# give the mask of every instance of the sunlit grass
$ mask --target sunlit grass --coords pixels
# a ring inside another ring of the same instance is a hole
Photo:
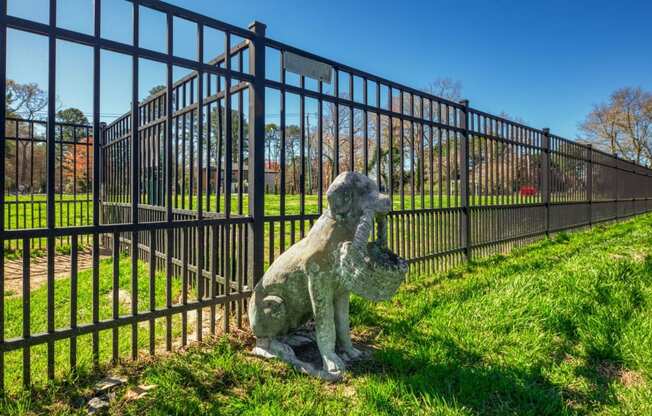
[[[301,374],[281,363],[253,358],[245,352],[249,346],[234,338],[176,354],[151,363],[122,369],[130,376],[129,385],[119,390],[110,413],[140,415],[197,414],[302,414],[402,415],[407,414],[482,415],[513,414],[551,415],[566,414],[652,414],[652,225],[652,215],[645,215],[621,224],[596,227],[592,231],[558,235],[504,256],[495,256],[445,273],[412,278],[391,301],[376,304],[354,297],[352,304],[352,327],[357,340],[377,349],[372,360],[354,366],[341,384],[329,384]],[[55,401],[58,414],[83,414],[84,408],[75,406],[75,399],[84,396],[84,383],[71,381],[53,386],[29,396],[9,396],[0,409],[9,414],[47,412]],[[157,385],[142,400],[128,401],[122,397],[127,389],[139,384]]]
[[[71,323],[71,278],[64,278],[55,280],[54,301],[55,299],[54,316],[55,328],[68,328]],[[113,264],[112,259],[102,259],[99,265],[99,317],[100,321],[112,318]],[[47,332],[47,288],[44,282],[41,286],[31,291],[29,298],[30,306],[30,334],[37,334]],[[6,340],[22,336],[24,300],[22,296],[6,294],[5,303],[4,328]],[[92,323],[92,269],[79,271],[78,277],[77,316],[77,325]],[[120,316],[131,315],[131,258],[122,256],[119,262],[119,289],[123,294],[119,307]],[[22,386],[22,351],[7,353],[5,360],[6,386],[12,391]],[[46,345],[40,345],[32,348],[31,356],[32,378],[35,384],[45,383],[47,364]],[[149,267],[141,261],[138,265],[138,311],[149,311]],[[83,335],[78,340],[78,371],[82,374],[92,370],[91,335]],[[56,342],[55,368],[59,377],[65,376],[69,371],[69,341]],[[165,306],[166,298],[166,281],[165,274],[159,271],[155,276],[155,307],[160,308]],[[122,357],[129,356],[131,349],[131,327],[122,327],[119,331],[119,352]],[[107,363],[111,358],[111,331],[105,331],[100,334],[100,362]],[[138,345],[143,350],[149,343],[149,327],[147,322],[140,325]],[[156,324],[156,338],[159,343],[165,338],[165,319],[157,319]],[[172,278],[172,299],[177,302],[181,288],[181,281],[177,278]],[[177,324],[175,331],[178,335],[179,329]],[[188,298],[193,298],[192,289]]]

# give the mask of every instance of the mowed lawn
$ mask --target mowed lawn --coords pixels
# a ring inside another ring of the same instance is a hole
[[[8,229],[39,228],[46,227],[47,217],[47,199],[45,195],[40,194],[33,197],[26,195],[21,195],[17,198],[11,195],[7,196],[7,203],[5,207],[5,222]],[[92,194],[80,194],[76,196],[69,194],[57,195],[55,199],[55,227],[61,227],[92,224]],[[436,208],[445,208],[459,206],[460,200],[455,191],[449,196],[445,189],[440,197],[439,191],[435,190],[431,199],[429,190],[424,189],[423,196],[420,191],[415,191],[414,195],[407,189],[402,196],[398,190],[393,194],[393,211]],[[284,215],[299,215],[302,211],[302,197],[298,194],[286,194],[284,199],[278,194],[265,194],[265,216],[276,216],[281,214],[281,199],[285,206]],[[515,195],[471,196],[471,205],[492,205],[540,203],[540,198],[533,196]],[[317,194],[306,194],[303,198],[303,213],[316,215],[319,211],[319,198]],[[231,200],[231,214],[239,213],[241,204],[243,214],[248,214],[248,195],[244,193],[240,199],[237,194],[233,194]],[[198,205],[196,197],[177,197],[175,208],[196,210]],[[218,210],[217,197],[211,194],[210,198],[204,196],[204,212],[214,212]],[[219,198],[219,212],[224,212],[225,199],[223,195]],[[327,206],[326,194],[323,194],[323,208]]]
[[[652,214],[619,224],[555,237],[515,251],[512,255],[494,257],[442,274],[412,278],[391,301],[375,304],[355,297],[352,304],[352,324],[356,340],[376,349],[372,359],[354,366],[341,383],[332,384],[304,376],[280,362],[265,361],[247,354],[253,339],[246,333],[237,333],[152,362],[127,365],[117,370],[129,376],[128,385],[118,390],[108,413],[138,415],[210,414],[286,415],[341,414],[367,415],[380,414],[442,414],[447,415],[504,414],[555,415],[559,414],[652,415]],[[92,377],[57,384],[42,390],[7,397],[0,407],[0,414],[25,413],[82,414]],[[140,384],[157,386],[141,399],[129,401],[129,390]]]
[[[33,197],[27,196],[9,196],[4,212],[6,226],[8,230],[39,228],[45,228],[47,224],[47,198],[43,195],[37,195]],[[54,223],[56,228],[92,225],[93,215],[92,195],[79,193],[77,202],[72,194],[65,194],[56,196]],[[285,210],[281,211],[281,197],[277,194],[265,194],[265,216],[276,217],[283,213],[290,216],[303,214],[312,215],[319,213],[319,200],[317,195],[312,194],[303,196],[303,205],[301,195],[293,194],[286,195],[283,202]],[[459,198],[454,195],[448,197],[444,191],[440,197],[436,191],[431,199],[428,191],[424,191],[423,199],[420,192],[415,192],[414,199],[408,190],[402,198],[399,192],[393,195],[393,211],[428,209],[433,208],[446,208],[459,206]],[[535,204],[541,202],[535,197],[524,197],[517,195],[497,195],[471,199],[473,205],[501,205],[514,203]],[[22,242],[18,240],[5,241],[4,256],[10,260],[19,260],[22,256]],[[231,197],[231,212],[235,215],[248,215],[248,195],[244,194],[241,199],[237,196]],[[31,242],[31,257],[44,256],[46,252],[46,238],[33,238]],[[65,237],[55,239],[55,250],[59,253],[67,255],[70,251],[70,239]],[[288,243],[291,239],[293,225],[295,234],[299,236],[301,221],[285,222],[285,238]],[[177,208],[197,210],[197,198],[184,198],[178,197]],[[281,233],[281,224],[277,220],[274,224],[275,248],[276,255],[280,254],[279,238]],[[214,195],[205,204],[206,212],[218,212],[217,200]],[[81,238],[80,249],[87,250],[90,246],[90,238]],[[268,252],[270,227],[266,225],[264,240]],[[224,213],[224,197],[220,197],[219,212]],[[309,229],[309,220],[303,223],[304,228]],[[322,204],[325,209],[327,204],[325,195]]]

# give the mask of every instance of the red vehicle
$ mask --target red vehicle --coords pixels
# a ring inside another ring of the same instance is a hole
[[[522,186],[519,191],[519,194],[522,196],[534,196],[537,194],[537,190],[536,187],[532,186]]]

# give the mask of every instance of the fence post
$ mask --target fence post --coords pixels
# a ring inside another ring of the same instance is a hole
[[[550,128],[543,128],[542,147],[543,154],[542,157],[542,196],[545,212],[545,231],[546,237],[549,237],[550,229]]]
[[[97,189],[94,189],[93,191],[94,204],[97,208],[98,212],[92,214],[98,217],[93,219],[93,224],[98,225],[107,222],[103,210],[102,202],[107,202],[107,192],[105,184],[105,166],[103,165],[104,157],[104,146],[106,142],[106,132],[107,124],[101,121],[98,125],[98,137],[94,138],[94,158],[93,163],[94,175],[97,175],[98,180],[96,181]]]
[[[587,190],[588,212],[588,222],[590,229],[592,226],[592,211],[593,189],[592,185],[593,179],[593,157],[592,144],[587,144],[588,155],[587,178]]]
[[[264,196],[265,167],[264,152],[265,118],[265,38],[266,24],[255,21],[248,27],[254,34],[249,49],[249,65],[251,74],[254,78],[249,91],[249,142],[248,203],[249,211],[252,221],[249,225],[248,248],[250,259],[248,263],[248,272],[254,286],[263,276],[264,244]]]
[[[3,345],[5,341],[5,298],[4,293],[5,267],[4,263],[5,243],[4,235],[5,227],[5,188],[6,184],[5,179],[6,133],[6,115],[7,117],[6,105],[0,106],[0,144],[0,181],[0,209],[2,213],[0,216],[0,285],[2,285],[3,294],[0,298],[0,345]],[[6,74],[6,63],[7,31],[5,20],[7,9],[7,2],[4,1],[0,3],[0,85],[2,96],[6,97],[6,83],[7,79]],[[0,393],[4,393],[5,389],[5,352],[3,349],[0,353]]]
[[[614,153],[614,157],[615,161],[614,165],[615,171],[615,179],[616,186],[614,187],[615,195],[615,200],[614,204],[615,208],[615,221],[618,222],[619,218],[619,204],[618,204],[620,197],[620,189],[621,185],[620,176],[621,175],[620,164],[618,156]]]
[[[464,252],[467,261],[471,261],[472,257],[471,240],[470,202],[469,201],[469,148],[468,117],[469,100],[460,100],[461,108],[461,116],[460,125],[462,141],[462,145],[460,151],[461,166],[460,179],[460,202],[462,210],[461,234]]]

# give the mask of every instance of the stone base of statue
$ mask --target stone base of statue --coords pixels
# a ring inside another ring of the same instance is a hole
[[[319,348],[317,344],[314,323],[310,322],[305,327],[298,330],[293,334],[270,339],[266,342],[257,341],[257,346],[252,350],[252,354],[268,359],[274,358],[279,359],[289,364],[297,370],[305,374],[328,381],[339,381],[342,377],[344,373],[335,374],[324,369],[322,359]],[[355,345],[362,354],[354,358],[343,360],[347,368],[356,362],[360,362],[370,359],[372,355],[372,350],[363,346]]]

